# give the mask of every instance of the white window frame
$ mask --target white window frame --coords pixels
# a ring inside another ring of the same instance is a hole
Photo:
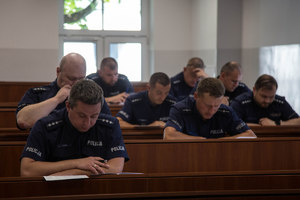
[[[141,43],[142,50],[141,77],[141,81],[147,81],[150,76],[149,59],[149,46],[148,48],[149,34],[148,24],[149,18],[149,0],[141,0],[141,10],[142,14],[141,19],[141,31],[121,31],[89,30],[65,30],[63,27],[64,20],[63,17],[64,0],[59,0],[59,15],[60,13],[59,22],[59,57],[63,57],[63,46],[64,42],[91,42],[91,41],[96,43],[97,67],[99,67],[101,60],[105,57],[109,56],[109,43],[114,42],[112,43],[118,42],[123,43],[127,42],[130,43],[132,42]]]

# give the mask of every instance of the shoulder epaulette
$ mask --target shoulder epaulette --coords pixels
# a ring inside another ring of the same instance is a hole
[[[34,90],[32,91],[46,91],[50,89],[43,87],[37,87],[32,89]]]
[[[177,84],[181,82],[181,80],[177,80],[173,81],[173,84]]]
[[[113,120],[114,119],[110,119],[107,117],[100,117],[96,120],[99,122],[101,123],[99,124],[105,125],[111,127],[113,127],[115,123]]]
[[[133,103],[138,102],[142,100],[142,98],[134,98],[136,99],[132,99],[131,102]]]
[[[59,127],[63,124],[63,120],[59,120],[55,121],[51,121],[47,123],[46,124],[46,129],[49,130],[53,130]]]
[[[164,100],[173,104],[177,103],[176,102],[176,101],[172,99],[167,98]]]
[[[276,102],[280,104],[284,104],[284,101],[280,99],[276,98],[275,97],[274,102]]]
[[[184,108],[183,107],[182,112],[188,113],[191,112],[191,109],[189,108]]]
[[[219,108],[217,112],[226,113],[226,114],[231,112],[227,109],[223,108]]]
[[[241,100],[241,104],[247,104],[252,102],[252,100],[251,99],[247,99],[242,101]]]

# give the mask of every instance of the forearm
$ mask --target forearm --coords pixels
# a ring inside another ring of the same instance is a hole
[[[26,129],[31,128],[32,128],[36,121],[48,115],[56,108],[59,103],[56,99],[57,98],[51,98],[49,99],[44,101],[36,104],[29,105],[20,110],[17,115],[17,122],[20,128]]]
[[[165,122],[161,121],[155,121],[153,122],[147,126],[151,126],[156,127],[158,126],[162,128],[165,126]]]
[[[175,128],[171,127],[166,127],[164,131],[164,138],[162,139],[167,140],[184,139],[206,139],[206,138],[198,136],[193,136],[185,134],[176,130]]]
[[[57,176],[72,175],[91,175],[92,173],[90,171],[78,169],[69,169],[71,170],[66,170],[59,172],[51,174],[49,175],[53,176]]]
[[[109,168],[103,168],[103,169],[105,173],[121,173],[123,171],[124,163],[124,158],[122,157],[118,157],[116,158],[110,159],[107,163],[109,166]]]
[[[294,118],[296,119],[291,119],[286,121],[282,121],[281,120],[280,125],[300,125],[300,118]]]
[[[133,128],[135,125],[129,123],[123,120],[122,118],[118,117],[117,118],[119,121],[120,127],[123,128]]]
[[[247,138],[257,138],[255,134],[252,130],[248,130],[244,132],[233,136],[225,137],[220,138],[223,139],[231,139],[244,138],[242,137]]]
[[[26,157],[22,159],[21,164],[21,176],[43,176],[53,174],[67,170],[76,169],[76,166],[74,160],[69,160],[54,162],[49,162],[35,161],[29,158],[26,158]]]

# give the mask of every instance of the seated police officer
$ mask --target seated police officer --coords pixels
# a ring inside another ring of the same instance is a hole
[[[221,80],[225,88],[225,93],[223,98],[222,103],[228,106],[233,99],[237,97],[237,96],[246,92],[251,92],[251,91],[247,86],[247,85],[241,82],[242,76],[242,70],[240,64],[234,61],[230,61],[223,65],[221,69],[220,74],[217,78]],[[195,86],[191,93],[191,96],[193,96],[196,90],[197,86]]]
[[[92,174],[119,173],[123,171],[124,160],[128,160],[127,152],[124,145],[118,120],[112,116],[100,113],[103,102],[103,93],[100,87],[94,82],[90,80],[79,80],[72,88],[66,104],[66,108],[53,113],[48,116],[37,121],[31,131],[21,157],[21,176],[67,175],[85,174],[88,175]]]
[[[73,84],[80,80],[84,78],[86,73],[86,63],[84,58],[80,54],[76,53],[70,53],[63,57],[59,65],[56,69],[57,79],[50,84],[50,85],[39,87],[29,89],[22,98],[18,105],[16,112],[16,119],[18,128],[23,129],[27,129],[31,128],[37,120],[48,115],[55,110],[61,109],[65,107],[65,101],[69,94],[71,88]],[[103,108],[101,112],[104,113],[111,114],[107,104],[105,103]]]
[[[127,98],[123,107],[121,111],[117,114],[117,118],[119,119],[121,127],[132,127],[133,124],[138,125],[159,126],[163,128],[168,118],[170,109],[173,104],[176,103],[175,99],[169,95],[169,91],[171,86],[169,77],[164,73],[158,72],[151,75],[148,85],[148,90],[133,94]]]
[[[118,64],[116,60],[111,57],[107,57],[102,60],[100,67],[100,69],[95,73],[89,75],[86,77],[93,80],[99,85],[100,85],[103,90],[105,99],[108,103],[119,104],[123,104],[126,99],[129,95],[130,93],[134,92],[134,91],[133,87],[126,76],[118,73]]]
[[[241,120],[232,109],[223,104],[222,101],[225,90],[224,86],[220,80],[215,78],[206,78],[199,82],[194,97],[188,97],[173,106],[170,111],[170,117],[166,124],[164,132],[164,139],[194,139],[217,138],[224,137],[228,134],[232,137],[225,137],[227,138],[250,137],[256,137],[252,130],[250,130],[246,123]]]
[[[183,69],[183,71],[171,78],[171,84],[170,95],[171,95],[176,98],[177,102],[183,99],[188,96],[196,85],[200,78],[201,79],[208,76],[204,71],[205,66],[204,63],[202,59],[197,57],[194,57],[189,60],[187,64]]]
[[[285,98],[276,94],[277,89],[278,85],[274,77],[264,74],[257,79],[253,88],[253,92],[249,93],[242,94],[232,101],[231,106],[236,112],[240,118],[244,120],[249,125],[300,125],[300,120],[299,116],[293,109],[285,99]]]
[[[242,70],[240,64],[234,61],[231,61],[226,63],[226,64],[222,66],[219,78],[223,83],[225,87],[225,92],[222,104],[228,105],[232,102],[231,101],[239,95],[246,92],[251,92],[251,91],[247,86],[247,85],[241,82],[242,76]]]

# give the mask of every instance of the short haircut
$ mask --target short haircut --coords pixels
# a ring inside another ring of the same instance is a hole
[[[84,79],[77,82],[72,86],[69,97],[68,96],[68,101],[71,108],[75,107],[77,102],[80,101],[83,103],[90,105],[94,105],[99,103],[100,101],[102,107],[103,105],[104,100],[102,88],[96,83],[94,81],[86,79]]]
[[[256,90],[262,89],[271,90],[272,90],[274,86],[275,86],[277,90],[278,86],[276,79],[273,76],[265,74],[264,74],[260,76],[259,76],[257,80],[256,81],[254,86]]]
[[[86,62],[83,56],[77,53],[70,53],[66,55],[62,57],[62,58],[59,65],[60,70],[63,71],[64,65],[68,62],[75,59],[79,59],[77,58],[81,59],[85,66],[86,64]]]
[[[199,97],[203,95],[205,93],[209,93],[209,95],[214,97],[218,98],[224,95],[225,91],[225,88],[221,80],[214,78],[209,77],[204,79],[199,82],[196,90]]]
[[[194,57],[190,59],[189,60],[186,66],[189,67],[199,68],[204,69],[205,67],[204,63],[202,59],[198,57]]]
[[[114,70],[118,68],[118,64],[116,60],[114,58],[110,57],[108,57],[104,58],[101,62],[100,66],[100,70],[104,68],[104,67],[108,67],[110,70]]]
[[[223,73],[228,74],[236,70],[238,70],[240,74],[242,71],[241,66],[238,62],[234,61],[229,61],[231,62],[228,62],[224,65],[222,67],[220,73],[221,73],[225,72]]]
[[[158,83],[164,86],[166,86],[170,84],[170,80],[168,76],[169,75],[164,74],[166,73],[161,72],[157,72],[153,74],[152,74],[149,81],[149,85],[152,87],[155,87],[155,84]]]

